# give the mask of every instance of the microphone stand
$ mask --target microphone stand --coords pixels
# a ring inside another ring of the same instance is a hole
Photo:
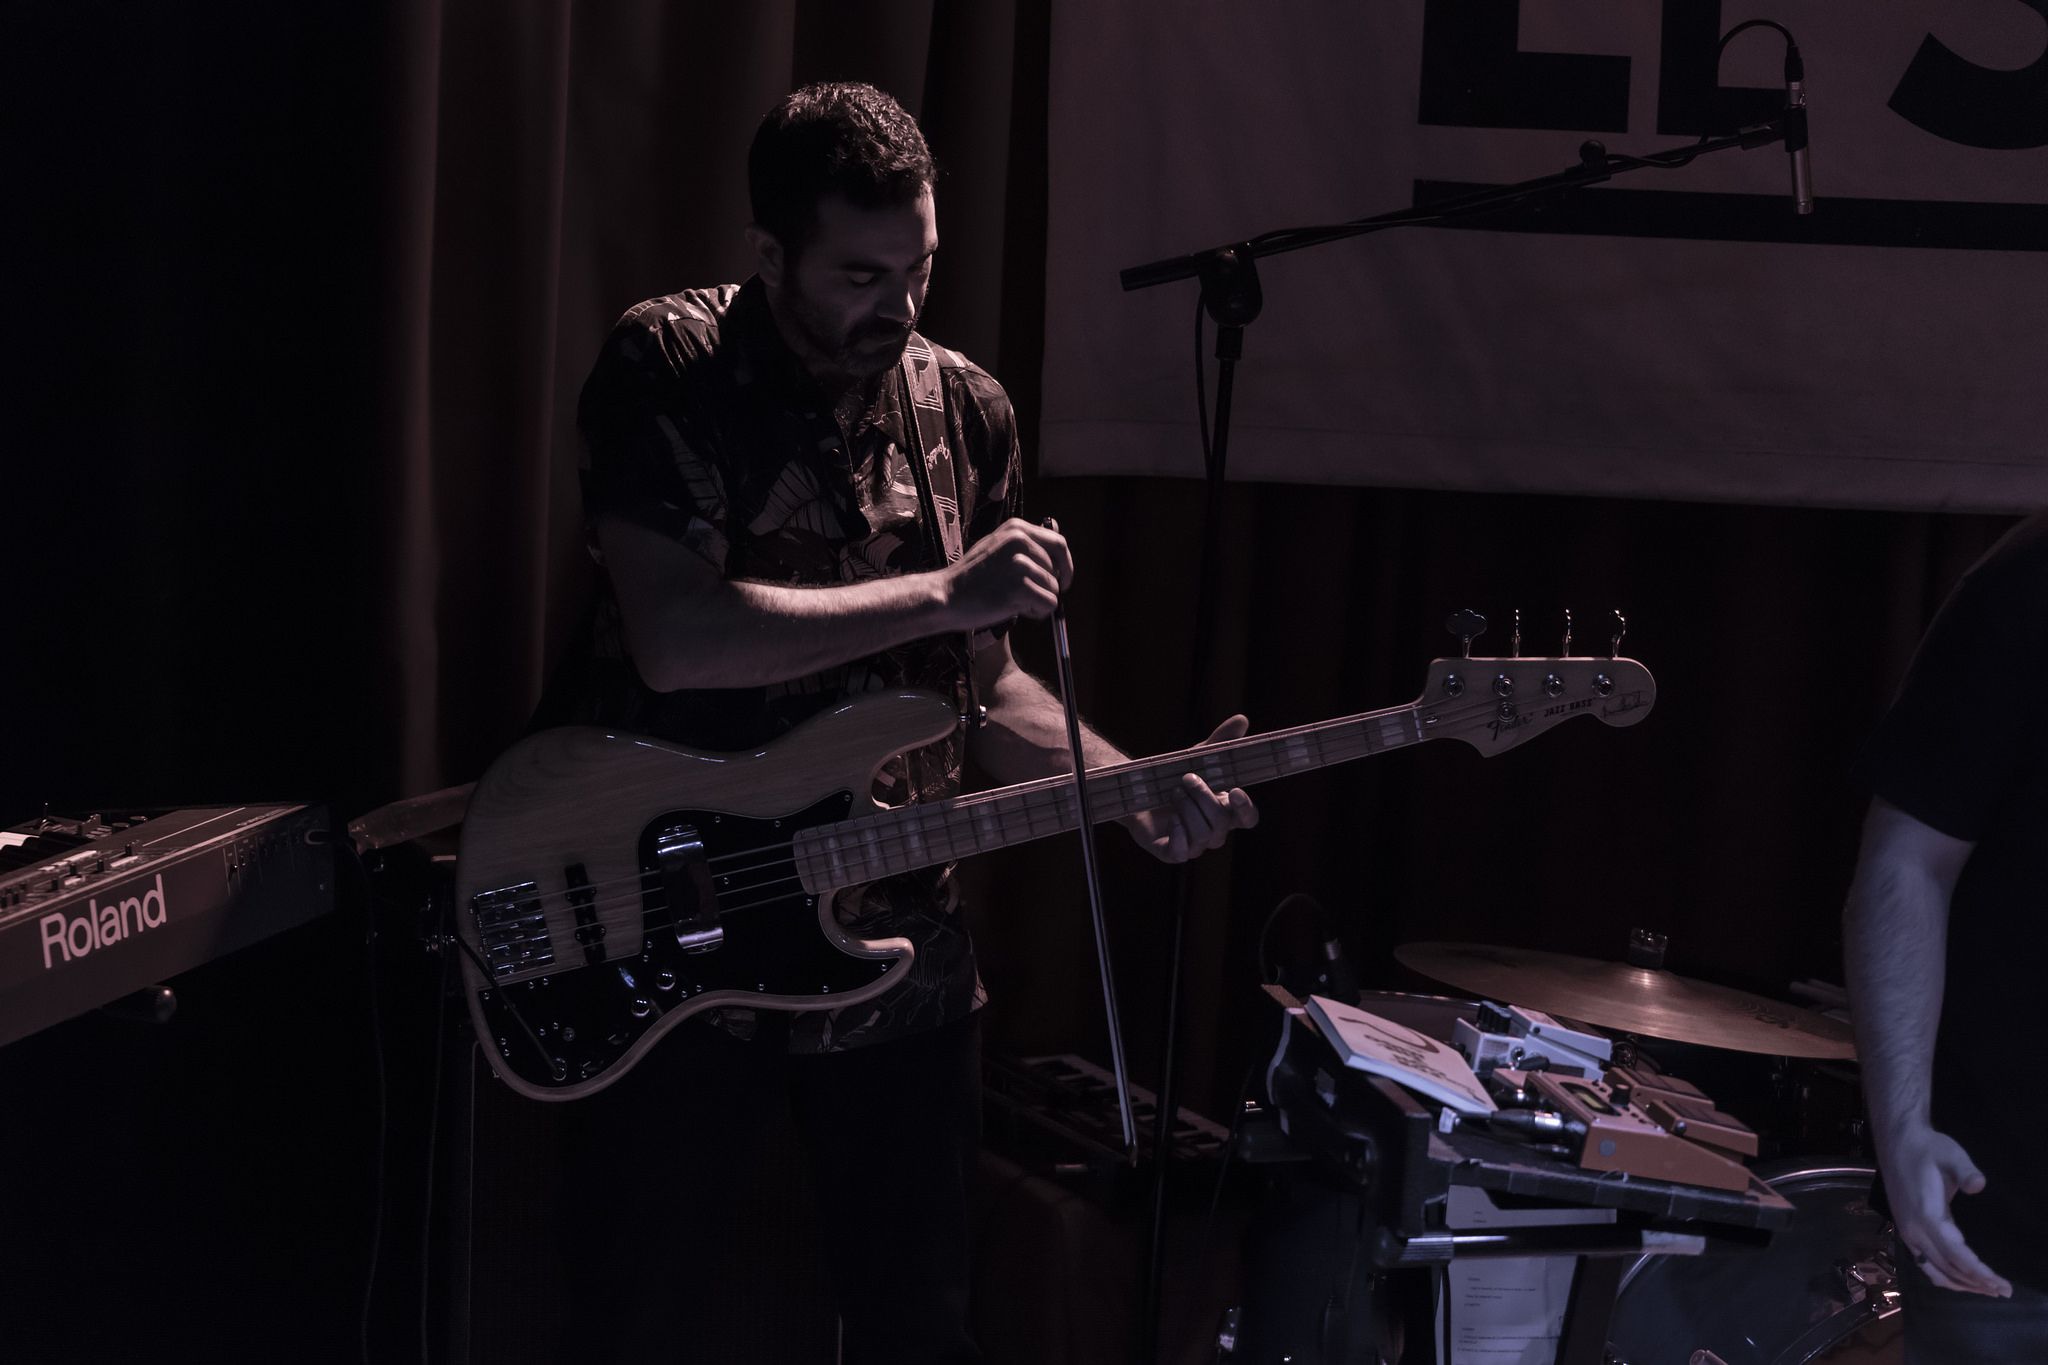
[[[1217,325],[1215,352],[1218,365],[1214,431],[1204,446],[1206,492],[1189,697],[1189,713],[1199,718],[1205,702],[1203,680],[1213,649],[1213,610],[1219,594],[1221,524],[1236,363],[1242,357],[1244,329],[1262,310],[1256,259],[1398,227],[1451,225],[1508,207],[1558,196],[1636,169],[1678,169],[1705,155],[1730,150],[1745,150],[1787,141],[1788,131],[1803,145],[1805,109],[1800,106],[1770,122],[1641,156],[1609,153],[1598,140],[1581,144],[1578,164],[1557,173],[1338,224],[1279,229],[1248,240],[1126,268],[1118,276],[1126,293],[1189,278],[1199,279],[1201,307]],[[1167,1168],[1173,1122],[1177,1112],[1177,1024],[1185,924],[1194,888],[1190,864],[1180,868],[1170,918],[1170,943],[1160,1072],[1154,1123],[1150,1226],[1141,1320],[1140,1365],[1151,1365],[1159,1359]]]
[[[1244,241],[1120,270],[1121,287],[1127,292],[1189,278],[1202,278],[1207,305],[1209,272],[1229,274],[1239,265],[1250,270],[1255,259],[1397,227],[1451,224],[1503,208],[1607,181],[1617,174],[1640,169],[1678,169],[1709,153],[1771,145],[1786,140],[1788,116],[1802,116],[1803,106],[1767,123],[1641,156],[1609,153],[1602,143],[1592,139],[1580,145],[1580,163],[1555,174],[1506,185],[1488,187],[1441,200],[1342,223],[1281,229]],[[1220,398],[1228,372],[1219,337],[1219,430],[1228,417]],[[1236,258],[1229,267],[1220,262],[1227,254]]]

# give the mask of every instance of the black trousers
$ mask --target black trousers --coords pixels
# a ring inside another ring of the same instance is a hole
[[[1934,1286],[1901,1243],[1895,1250],[1905,1316],[1907,1365],[2037,1365],[2048,1358],[2048,1290],[2014,1280],[2012,1297],[2004,1300]],[[1995,1269],[1998,1259],[1989,1257]]]
[[[564,1252],[570,1267],[570,1332],[560,1354],[565,1361],[669,1362],[828,1365],[834,1359],[830,1316],[837,1309],[845,1365],[979,1362],[968,1328],[968,1202],[980,1129],[979,1029],[973,1017],[921,1035],[842,1053],[792,1058],[778,1016],[763,1014],[761,1034],[744,1044],[696,1021],[686,1022],[615,1086],[566,1107],[565,1152],[576,1174]],[[773,1221],[790,1217],[813,1214],[817,1265],[791,1264]],[[777,1188],[793,1174],[809,1191]],[[824,1330],[799,1330],[804,1317]]]

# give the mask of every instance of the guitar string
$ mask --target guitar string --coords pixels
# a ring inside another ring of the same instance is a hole
[[[1404,736],[1397,745],[1375,748],[1368,736],[1368,722],[1418,721],[1423,703],[1410,703],[1328,722],[1318,722],[1155,757],[1090,769],[1090,788],[1114,781],[1120,795],[1127,780],[1160,772],[1196,770],[1210,755],[1233,757],[1254,750],[1275,750],[1286,741],[1303,738],[1316,744],[1318,755],[1313,767],[1324,767],[1448,734],[1495,715],[1499,700],[1475,696],[1471,702],[1437,712],[1436,723],[1412,740]],[[938,822],[942,839],[951,837],[946,825],[957,815],[978,815],[980,807],[1007,802],[1021,802],[1023,816],[1030,825],[1049,804],[1040,798],[1051,796],[1057,818],[1067,818],[1073,788],[1070,776],[1062,775],[1035,783],[952,798],[942,813],[939,807],[895,807],[806,828],[809,833],[822,834],[825,829],[855,827],[874,821],[878,827]],[[878,833],[876,843],[890,846],[884,854],[855,831],[841,837],[853,857],[894,856],[915,841],[934,843],[925,830],[913,829],[903,833]],[[1298,771],[1269,752],[1233,779],[1233,785],[1258,784]],[[1327,743],[1363,743],[1358,751],[1333,757],[1324,752]],[[794,844],[761,845],[747,853],[778,853]],[[904,820],[907,811],[920,811],[920,821]],[[1563,698],[1545,698],[1542,705],[1566,704]],[[984,851],[977,842],[966,854]],[[1047,836],[1065,828],[1057,825]]]
[[[1190,768],[1209,755],[1229,757],[1250,749],[1267,749],[1287,739],[1313,739],[1320,750],[1325,744],[1325,737],[1333,737],[1338,744],[1346,740],[1342,731],[1356,729],[1369,720],[1394,720],[1405,710],[1413,714],[1418,704],[1411,703],[1344,718],[1335,722],[1323,721],[1247,737],[1154,757],[1104,765],[1090,769],[1090,785],[1099,787],[1106,782],[1116,782],[1119,788],[1131,778],[1142,778],[1153,772],[1166,772],[1185,763]],[[937,803],[930,806],[897,806],[805,828],[810,833],[820,833],[832,827],[855,827],[871,820],[880,825],[903,825],[903,814],[909,810],[918,810],[925,821],[944,823],[959,814],[974,814],[980,806],[1012,800],[1025,803],[1022,813],[1031,822],[1048,804],[1035,798],[1052,795],[1056,804],[1074,789],[1068,778],[1045,778],[1034,784],[1019,784],[1025,788],[1039,788],[1022,792],[1016,788],[998,788],[989,792],[976,792],[950,799],[943,813]],[[1457,710],[1442,712],[1452,729],[1478,714],[1492,714],[1495,703],[1482,701],[1478,706],[1463,706]],[[750,849],[741,849],[704,861],[708,864],[788,849],[794,843],[765,843]],[[658,877],[657,872],[640,872],[634,876],[589,884],[574,890],[579,893]],[[908,846],[915,831],[907,833],[877,835],[877,843],[891,843],[891,854]],[[768,857],[747,868],[734,868],[722,876],[731,876],[787,861],[779,857]],[[1264,776],[1241,776],[1238,782],[1267,782],[1276,776],[1286,776],[1289,767],[1281,765]],[[871,845],[865,845],[858,833],[849,833],[843,837],[853,846],[856,857],[873,850]],[[1332,765],[1358,756],[1357,752],[1339,757],[1320,755],[1316,765]],[[548,897],[568,892],[540,892]],[[1375,753],[1369,742],[1363,753]],[[984,851],[978,846],[970,851]]]
[[[1412,721],[1422,704],[1418,701],[1329,722],[1317,722],[1147,759],[1134,760],[1090,770],[1091,785],[1115,781],[1120,793],[1127,779],[1186,765],[1191,769],[1211,756],[1232,757],[1248,750],[1271,749],[1291,739],[1311,739],[1319,749],[1317,766],[1329,766],[1375,752],[1368,741],[1362,751],[1333,758],[1322,752],[1327,737],[1344,743],[1363,735],[1346,736],[1345,731],[1362,732],[1367,722],[1399,720],[1404,710]],[[903,820],[903,813],[918,807],[891,808],[805,828],[810,831],[865,823],[926,825],[936,820],[943,841],[957,849],[948,824],[955,816],[976,814],[981,806],[1018,801],[1023,807],[1005,818],[1022,814],[1030,828],[1048,805],[1041,797],[1052,796],[1054,808],[1069,804],[1071,781],[1061,776],[1021,785],[1039,790],[999,789],[952,798],[944,812],[935,804],[916,821]],[[853,833],[845,835],[855,859],[889,861],[917,842],[932,843],[927,830],[914,828],[900,834],[878,833],[870,843]],[[754,862],[719,873],[729,877],[791,865],[794,859],[781,855],[795,846],[793,842],[760,845],[705,860],[706,866],[752,856]],[[625,895],[636,898],[660,883],[660,872],[642,872],[562,891],[535,892],[528,902],[581,896],[638,884]],[[1498,702],[1477,696],[1469,704],[1437,713],[1440,727],[1422,739],[1447,734],[1474,719],[1493,715]],[[1289,774],[1288,765],[1273,766],[1270,756],[1259,761],[1273,771],[1238,774],[1236,785],[1248,781],[1256,784]],[[1067,809],[1054,809],[1055,827],[1039,838],[1062,832]],[[607,895],[604,909],[615,912],[629,902]],[[977,841],[967,854],[984,851]],[[956,851],[940,862],[964,855]]]
[[[521,900],[522,904],[590,898],[577,908],[613,912],[640,902],[644,893],[660,885],[660,873],[644,871],[629,877],[613,879],[557,891],[537,891]],[[1034,828],[1040,815],[1050,813],[1054,826],[1036,837],[1049,837],[1069,827],[1065,822],[1072,815],[1072,784],[1058,780],[1040,790],[1021,795],[1013,792],[997,799],[1020,802],[1023,809],[1008,816],[1013,820],[1021,813],[1028,828]],[[887,861],[912,848],[913,834],[878,832],[871,841],[856,835],[847,836],[851,856],[858,861]],[[730,869],[719,874],[722,879],[798,866],[796,857],[783,855],[794,848],[794,841],[758,846],[742,853],[768,854],[747,867]],[[1245,764],[1245,771],[1237,775],[1233,786],[1248,782],[1259,784],[1287,774],[1289,766],[1266,756]],[[1356,738],[1347,739],[1339,734],[1336,742],[1361,744],[1356,752],[1326,758],[1321,766],[1329,766],[1376,751]],[[1129,774],[1110,768],[1091,771],[1091,783],[1116,782],[1121,786]],[[981,804],[994,793],[978,793],[935,818],[942,822],[968,804]],[[743,893],[792,879],[787,876],[776,881],[755,882],[731,888],[733,893]],[[882,822],[916,807],[900,807],[874,813],[874,818]],[[620,895],[595,895],[600,890],[626,886],[638,882],[638,889]],[[939,839],[921,835],[915,840],[928,846],[943,843],[957,848],[957,839]],[[1264,746],[1234,742],[1229,748],[1258,748]],[[964,854],[957,851],[932,863],[950,861]],[[858,817],[832,824],[855,824],[868,817]],[[977,846],[966,853],[983,851]],[[1161,765],[1169,769],[1177,765],[1169,763]],[[813,831],[829,826],[813,826]],[[1260,736],[1262,742],[1271,736]]]
[[[1053,807],[1054,827],[1038,837],[1049,837],[1071,827],[1063,823],[1071,813],[1071,784],[1057,783],[1023,797],[1028,824],[1034,824],[1039,813]],[[654,929],[672,927],[674,919],[656,920],[653,916],[668,908],[664,902],[649,903],[647,879],[655,876],[658,886],[658,874],[642,873],[637,878],[619,879],[608,884],[615,886],[637,879],[641,884],[640,892],[604,898],[602,910],[614,913],[640,906],[644,927]],[[742,875],[750,871],[771,871],[789,867],[794,875],[750,883],[729,889],[728,896],[739,895],[800,879],[797,861],[794,857],[768,857],[746,869],[737,869],[729,875]],[[1439,712],[1439,723],[1426,738],[1433,738],[1451,733],[1475,720],[1492,715],[1497,703],[1487,702],[1481,705],[1458,708],[1458,713]],[[877,861],[886,861],[912,846],[909,835],[881,834],[872,845],[857,846],[855,855],[865,861],[871,856]],[[808,893],[796,892],[743,902],[726,901],[717,907],[717,915],[734,914],[785,901],[805,899]],[[1288,768],[1268,756],[1250,765],[1240,779],[1256,784],[1287,774]],[[1214,747],[1235,749],[1269,747],[1269,741],[1276,735],[1284,736],[1286,731],[1257,736],[1257,744],[1248,739]],[[1373,748],[1368,740],[1356,752],[1324,760],[1323,767],[1385,750]],[[1368,718],[1382,720],[1392,718],[1403,708],[1393,708],[1388,711],[1369,713],[1369,717],[1352,718],[1354,725]],[[539,892],[529,900],[536,902],[568,898],[569,892]],[[1111,780],[1119,780],[1129,773],[1117,771],[1123,764],[1112,768],[1094,770],[1098,774]],[[763,845],[750,852],[769,853],[793,848],[793,844]],[[1345,722],[1338,722],[1337,736],[1341,741]],[[586,907],[598,913],[597,897]],[[1364,742],[1364,735],[1351,736],[1349,742]],[[876,812],[878,817],[886,817],[896,811]],[[873,880],[888,873],[878,873],[876,877],[864,877],[861,881]],[[977,793],[976,797],[989,798],[993,793]],[[590,888],[577,888],[578,894],[587,893]],[[1143,760],[1146,765],[1154,764],[1157,760]],[[1050,803],[1038,798],[1052,796]],[[1005,799],[1019,799],[1013,794]],[[933,862],[948,861],[951,857]],[[1167,755],[1171,758],[1185,755]]]
[[[1312,732],[1335,733],[1368,720],[1390,718],[1403,709],[1413,709],[1413,703],[1379,712],[1258,735],[1211,746],[1090,769],[1091,786],[1111,781],[1120,785],[1137,770],[1169,770],[1177,766],[1172,760],[1200,757],[1262,747]],[[975,812],[977,807],[1009,801],[1025,801],[1048,792],[1071,792],[1071,783],[1063,775],[1017,786],[1042,788],[1038,791],[1020,791],[1016,786],[952,797],[944,814],[938,813],[938,806],[889,808],[803,828],[818,831],[836,825],[855,825],[870,819],[900,824],[905,811],[917,810],[922,816],[944,820],[958,814]],[[639,881],[644,885],[661,874],[644,870],[630,877],[609,879],[542,895],[580,895]],[[704,859],[706,867],[793,847],[793,841],[756,846]],[[720,874],[733,875],[781,860],[770,858]],[[908,835],[880,836],[907,839]]]
[[[590,896],[584,907],[596,913],[628,911],[636,906],[642,908],[645,927],[657,929],[673,926],[675,920],[656,920],[651,917],[668,907],[663,903],[648,903],[649,878],[659,885],[659,873],[644,873],[564,891],[537,892],[524,903],[570,900],[571,896]],[[1055,779],[1039,791],[1005,794],[1000,790],[958,799],[951,810],[996,801],[1021,801],[1028,828],[1035,824],[1039,813],[1050,810],[1056,824],[1039,838],[1065,832],[1072,805],[1072,783]],[[1336,722],[1296,728],[1296,732],[1319,731],[1318,742],[1326,738],[1342,743],[1359,745],[1355,752],[1322,759],[1323,767],[1379,752],[1363,734],[1364,721],[1397,719],[1404,709],[1413,715],[1415,703]],[[1493,715],[1498,706],[1495,701],[1476,703],[1437,713],[1438,722],[1423,738],[1444,737]],[[801,878],[796,857],[771,855],[745,868],[737,868],[721,875],[729,877],[790,867],[793,875],[734,887],[727,894],[745,894]],[[872,844],[862,841],[855,846],[854,856],[862,860],[888,861],[912,846],[909,834],[880,833]],[[1229,755],[1245,749],[1271,749],[1275,740],[1292,737],[1289,731],[1277,731],[1162,757],[1170,760],[1219,751]],[[1262,783],[1288,774],[1289,767],[1272,755],[1264,755],[1248,763],[1238,782]],[[1090,781],[1109,780],[1121,784],[1133,768],[1171,768],[1178,765],[1157,758],[1092,770]],[[717,914],[738,913],[783,901],[804,899],[807,894],[800,891],[753,901],[720,903]],[[794,848],[794,841],[747,849],[728,857],[745,853],[773,855]],[[597,896],[592,893],[603,887],[620,887],[637,881],[639,889],[622,895]],[[901,807],[833,824],[853,824],[868,818],[882,820],[914,807]],[[1349,737],[1343,733],[1347,727],[1362,732]],[[956,853],[933,864],[962,855]],[[1393,747],[1406,747],[1412,740]],[[921,839],[928,846],[934,841]]]

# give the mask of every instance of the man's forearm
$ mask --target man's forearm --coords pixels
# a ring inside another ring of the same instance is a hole
[[[1865,848],[1845,909],[1845,967],[1865,1093],[1880,1146],[1899,1132],[1929,1124],[1932,1057],[1943,997],[1949,888],[1923,868],[1878,849]]]
[[[952,628],[941,575],[921,572],[846,586],[803,588],[731,580],[662,602],[646,625],[628,642],[643,679],[654,690],[757,686],[801,677]]]
[[[1013,665],[1002,670],[980,700],[989,710],[989,724],[974,734],[970,752],[974,762],[988,777],[1000,783],[1020,782],[1071,772],[1070,747],[1062,704],[1041,681]],[[1090,768],[1123,762],[1127,755],[1083,723],[1083,753]]]

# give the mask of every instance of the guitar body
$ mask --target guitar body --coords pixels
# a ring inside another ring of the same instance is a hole
[[[532,735],[504,753],[478,782],[465,815],[456,882],[456,920],[466,1000],[480,1038],[497,1053],[497,1070],[514,1089],[535,1099],[571,1099],[602,1089],[683,1018],[723,1005],[803,1011],[861,1002],[887,990],[907,973],[914,949],[905,939],[862,940],[839,928],[833,901],[859,888],[807,886],[790,849],[796,831],[879,809],[870,795],[876,770],[892,755],[942,738],[959,722],[953,706],[931,693],[906,691],[858,697],[822,713],[774,743],[749,753],[706,753],[667,742],[588,727],[561,728]]]

